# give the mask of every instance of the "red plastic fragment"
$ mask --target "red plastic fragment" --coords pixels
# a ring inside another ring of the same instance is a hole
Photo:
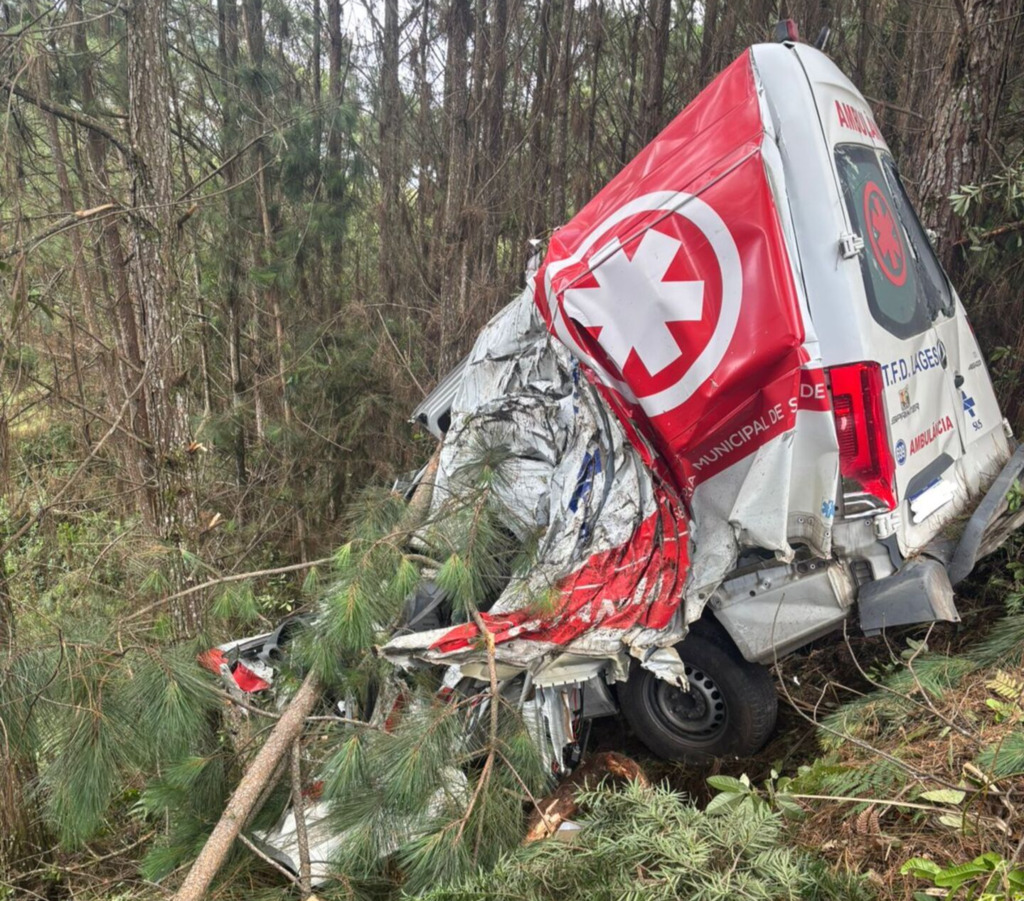
[[[270,683],[258,676],[251,670],[243,664],[239,662],[232,667],[231,673],[234,680],[240,689],[248,694],[270,688]],[[218,648],[213,648],[198,655],[198,662],[205,668],[216,674],[220,674],[222,665],[226,664],[227,660],[223,651]]]
[[[238,662],[232,671],[232,675],[236,683],[243,692],[251,693],[266,689],[270,687],[270,683],[261,678],[243,664]]]

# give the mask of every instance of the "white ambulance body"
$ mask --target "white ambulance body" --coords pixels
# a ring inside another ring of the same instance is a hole
[[[956,619],[950,587],[970,571],[979,553],[991,551],[1020,519],[1006,517],[1006,494],[1020,473],[1020,455],[1007,467],[1013,449],[1010,429],[1001,414],[985,362],[956,292],[943,272],[899,178],[892,156],[862,95],[823,53],[800,43],[759,44],[751,51],[768,117],[773,122],[783,176],[774,187],[778,204],[787,208],[792,224],[786,239],[802,278],[810,315],[828,375],[840,449],[841,480],[833,536],[833,552],[852,568],[864,630],[930,619]],[[1005,468],[991,499],[959,544],[945,537],[952,523],[974,513],[982,495]],[[750,658],[768,659],[764,641],[742,642]]]

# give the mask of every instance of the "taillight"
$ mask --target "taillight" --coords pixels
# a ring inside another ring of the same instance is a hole
[[[840,458],[840,472],[843,482],[844,515],[848,517],[863,516],[894,509],[897,505],[894,482],[895,464],[891,450],[883,402],[883,384],[880,364],[873,362],[861,362],[828,369]]]

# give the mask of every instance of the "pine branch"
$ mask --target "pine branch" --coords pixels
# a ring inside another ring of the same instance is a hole
[[[0,85],[0,89],[12,94],[44,111],[85,128],[103,137],[124,154],[126,158],[130,158],[132,154],[128,146],[112,131],[96,119],[57,102],[37,96],[14,82],[9,81]]]
[[[456,836],[456,842],[460,841],[466,826],[474,809],[487,786],[494,768],[498,744],[499,712],[500,695],[499,695],[495,653],[495,641],[493,633],[488,629],[479,612],[474,605],[472,612],[473,619],[486,643],[490,701],[490,712],[488,752],[474,792],[460,822]],[[480,817],[477,837],[474,847],[474,861],[479,853],[480,841],[480,830],[484,823]]]
[[[174,901],[201,901],[213,879],[223,864],[235,839],[251,815],[255,812],[257,803],[265,788],[284,756],[293,746],[303,727],[306,718],[321,695],[321,684],[315,673],[311,672],[306,678],[233,793],[219,821],[174,897]]]
[[[309,842],[304,807],[301,765],[301,740],[297,737],[292,743],[291,761],[292,807],[294,812],[299,860],[299,880],[302,897],[307,899],[311,892],[311,872]]]
[[[5,259],[33,249],[47,239],[81,223],[88,221],[115,210],[119,211],[123,209],[119,203],[108,203],[90,209],[76,211],[60,219],[54,224],[40,233],[16,244],[6,250],[0,257]]]
[[[169,602],[176,600],[218,585],[238,581],[265,576],[299,571],[327,564],[332,562],[332,558],[322,558],[314,560],[286,566],[234,574],[215,578],[164,597],[135,611],[124,618],[125,622],[134,620]]]

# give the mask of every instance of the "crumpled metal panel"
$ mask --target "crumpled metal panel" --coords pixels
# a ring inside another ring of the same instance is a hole
[[[534,278],[535,297],[549,329],[571,350],[654,471],[676,492],[688,509],[694,548],[686,597],[699,603],[732,568],[742,546],[763,548],[788,561],[796,541],[828,557],[838,472],[838,451],[818,342],[804,294],[779,144],[750,51],[741,55],[553,237],[545,260]]]
[[[466,364],[464,379],[454,402],[451,426],[442,447],[432,509],[437,514],[450,497],[474,490],[472,462],[484,448],[503,447],[509,455],[492,490],[500,520],[521,539],[541,529],[540,549],[535,564],[523,578],[513,579],[483,618],[496,638],[498,661],[525,667],[554,651],[615,658],[625,647],[673,644],[685,633],[680,604],[688,554],[686,522],[669,495],[654,486],[652,475],[595,389],[583,378],[569,352],[547,333],[528,289],[484,328]],[[482,656],[475,624],[393,637],[381,651],[397,663],[414,658],[437,662],[477,661]]]

